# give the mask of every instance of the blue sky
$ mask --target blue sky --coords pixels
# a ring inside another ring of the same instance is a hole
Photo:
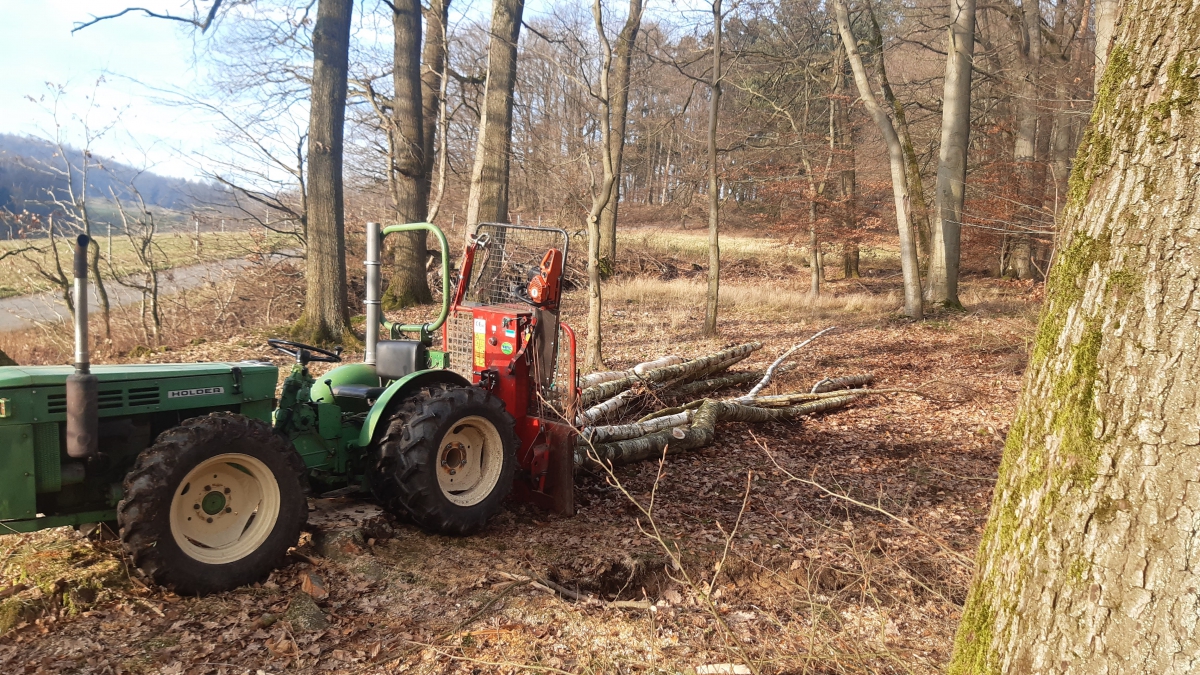
[[[116,126],[94,145],[95,151],[170,175],[194,177],[197,171],[188,156],[216,140],[211,121],[152,101],[143,86],[127,78],[133,78],[152,86],[177,86],[194,90],[200,75],[193,61],[193,43],[188,31],[166,21],[155,20],[132,14],[99,23],[72,35],[71,27],[93,14],[108,14],[130,6],[129,0],[0,0],[0,77],[0,131],[45,137],[54,133],[54,120],[46,108],[53,106],[46,82],[67,88],[60,102],[60,118],[68,139],[78,144],[82,125],[71,117],[89,114],[89,126],[102,127],[117,119]],[[138,3],[155,10],[179,10],[179,2],[150,2]],[[29,101],[30,97],[42,99],[41,103]]]
[[[0,103],[0,132],[52,137],[56,126],[48,109],[54,104],[46,83],[66,88],[59,102],[59,119],[68,141],[80,145],[82,124],[77,119],[87,113],[89,125],[98,129],[113,123],[112,129],[92,145],[95,152],[169,175],[194,178],[199,176],[200,154],[216,155],[220,150],[214,120],[198,113],[157,102],[147,87],[201,91],[204,81],[204,63],[195,60],[195,31],[188,25],[145,17],[138,12],[104,21],[72,34],[74,25],[96,15],[113,14],[133,4],[156,11],[190,15],[191,2],[175,0],[0,0]],[[456,0],[452,5],[457,15],[485,15],[491,4],[485,0]],[[553,0],[527,0],[527,18],[543,13]],[[356,11],[376,6],[375,0],[362,0]],[[678,11],[679,5],[667,0],[657,3]]]

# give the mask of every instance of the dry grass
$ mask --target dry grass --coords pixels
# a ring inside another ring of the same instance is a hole
[[[752,313],[762,317],[768,316],[786,319],[819,319],[848,316],[852,320],[864,317],[880,318],[899,309],[900,302],[895,293],[875,295],[867,293],[824,294],[814,297],[807,290],[786,284],[770,286],[725,283],[720,288],[720,312]],[[657,312],[660,317],[664,311],[673,318],[686,318],[703,306],[707,289],[704,281],[688,279],[662,280],[643,277],[616,280],[604,287],[605,300],[616,313],[628,309]]]
[[[295,245],[294,240],[275,234],[266,235],[256,232],[201,233],[198,248],[195,234],[176,232],[158,234],[154,241],[158,249],[156,256],[162,263],[164,269],[182,267],[208,261],[226,259],[272,251]],[[0,242],[0,254],[8,250],[33,246],[37,249],[6,258],[0,266],[0,298],[9,297],[51,290],[52,284],[38,273],[38,267],[48,270],[54,270],[54,257],[48,239],[36,240],[12,240]],[[130,239],[115,233],[112,239],[112,268],[118,276],[136,273],[141,270]],[[68,239],[57,240],[61,265],[69,277],[73,243]],[[101,235],[96,238],[100,244],[102,258],[101,267],[105,277],[109,275],[107,238]]]

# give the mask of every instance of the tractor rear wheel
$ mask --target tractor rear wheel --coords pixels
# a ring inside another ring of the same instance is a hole
[[[289,548],[295,545],[308,516],[304,464],[287,439],[275,434],[267,423],[231,413],[215,413],[187,420],[160,435],[154,445],[143,451],[124,482],[125,496],[117,508],[122,543],[136,565],[156,581],[186,594],[219,592],[260,580],[282,563]]]
[[[394,514],[410,516],[422,529],[443,534],[464,535],[480,530],[500,509],[501,503],[511,490],[516,464],[517,441],[514,421],[500,400],[477,386],[444,386],[424,389],[404,402],[392,415],[380,440],[371,482],[376,497]]]

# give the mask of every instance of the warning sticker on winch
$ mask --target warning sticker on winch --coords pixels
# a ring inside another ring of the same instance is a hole
[[[485,351],[486,349],[486,335],[487,321],[483,318],[474,318],[474,366],[481,369],[486,367]]]

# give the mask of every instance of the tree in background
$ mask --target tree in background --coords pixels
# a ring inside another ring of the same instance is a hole
[[[641,26],[644,5],[642,0],[630,0],[629,11],[624,24],[617,37],[613,57],[610,112],[612,121],[612,128],[609,137],[612,145],[613,167],[616,172],[600,222],[601,254],[611,268],[617,258],[617,220],[620,197],[624,150],[626,142],[630,78],[630,71],[635,43]]]
[[[313,35],[313,68],[308,140],[308,223],[305,303],[303,313],[294,330],[295,336],[305,342],[321,344],[342,340],[348,333],[349,316],[346,279],[343,182],[342,167],[349,42],[353,0],[319,0]]]
[[[718,334],[717,323],[719,303],[720,268],[719,231],[720,225],[720,189],[717,138],[722,81],[722,32],[724,17],[722,10],[722,0],[712,0],[712,68],[709,87],[711,91],[707,135],[708,157],[708,179],[709,225],[707,286],[705,315],[703,329],[705,335],[714,336]]]
[[[506,222],[509,217],[509,181],[513,116],[513,98],[516,81],[518,44],[525,0],[494,0],[488,49],[487,74],[482,113],[479,118],[476,148],[467,203],[467,231],[469,235],[480,222]]]
[[[904,314],[913,319],[922,319],[923,312],[917,252],[910,217],[910,200],[908,188],[907,165],[903,146],[891,119],[879,104],[872,89],[857,46],[857,41],[851,30],[849,15],[844,0],[835,0],[833,5],[839,31],[854,77],[859,94],[885,141],[888,152],[900,249],[900,254],[904,291]]]
[[[426,220],[433,223],[436,219],[445,190],[448,161],[448,116],[447,76],[448,54],[448,17],[451,0],[430,0],[430,4],[423,9],[425,20],[425,29],[421,76],[422,81],[423,155],[425,162],[425,183],[429,196]],[[432,191],[436,182],[437,192]]]
[[[433,131],[426,125],[421,72],[422,34],[422,16],[420,0],[396,0],[390,4],[393,14],[394,38],[393,88],[388,129],[389,190],[398,223],[422,222],[426,219],[428,210],[430,163],[426,151],[429,146],[425,138],[426,130]],[[426,236],[423,231],[397,234],[392,242],[393,263],[389,285],[382,298],[384,309],[394,309],[428,302],[432,299],[425,271],[426,253]]]
[[[945,71],[940,147],[935,192],[935,203],[928,282],[930,301],[947,307],[962,308],[958,293],[958,281],[961,252],[961,227],[964,202],[970,120],[970,96],[974,47],[976,2],[972,0],[950,0],[946,66]]]
[[[1200,378],[1200,321],[1195,290],[1200,267],[1194,248],[1200,205],[1196,200],[1194,159],[1200,151],[1200,129],[1193,121],[1200,112],[1200,89],[1193,78],[1200,49],[1200,24],[1193,3],[1174,0],[1137,0],[1127,5],[1075,163],[1063,215],[1061,235],[1015,421],[1011,424],[972,586],[957,634],[950,673],[1045,672],[1085,673],[1138,671],[1166,674],[1194,672],[1198,578],[1193,557],[1200,538],[1195,524],[1200,500],[1194,480],[1198,470],[1197,383]]]

